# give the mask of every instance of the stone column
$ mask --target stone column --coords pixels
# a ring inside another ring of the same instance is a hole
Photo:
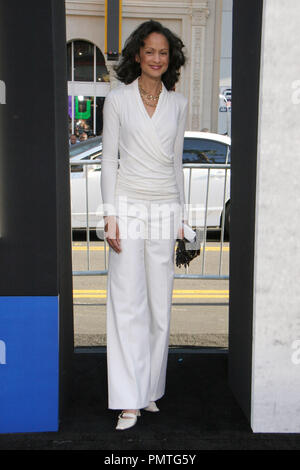
[[[112,61],[106,60],[106,66],[109,73],[110,79],[110,88],[112,89],[116,87],[120,82],[117,80],[115,71],[114,71],[113,67],[119,63],[116,61]]]
[[[300,5],[298,0],[254,0],[250,3],[234,0],[233,12],[232,88],[233,92],[231,164],[230,255],[229,355],[229,382],[238,402],[249,419],[253,432],[300,433],[300,409],[299,400],[300,378],[300,245],[299,236],[300,226],[299,211],[300,193],[299,176],[300,172],[299,91],[300,64],[298,58],[300,54]]]
[[[300,432],[300,408],[299,401],[300,379],[300,249],[300,222],[299,213],[300,191],[299,179],[300,171],[300,126],[299,115],[300,109],[299,90],[300,64],[299,60],[300,52],[300,4],[298,0],[264,0],[262,23],[261,65],[260,72],[257,161],[256,223],[254,275],[252,376],[251,425],[254,432]]]
[[[205,29],[209,12],[210,11],[206,8],[191,7],[192,25],[192,40],[191,63],[190,88],[190,108],[191,123],[190,130],[200,130],[202,114],[203,98],[202,100],[203,92],[204,57],[205,41]]]

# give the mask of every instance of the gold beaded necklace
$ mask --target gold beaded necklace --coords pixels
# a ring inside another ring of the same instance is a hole
[[[148,92],[141,87],[140,83],[140,79],[138,79],[138,83],[140,94],[142,99],[145,104],[151,107],[156,107],[158,102],[159,97],[162,91],[162,84],[161,82],[161,87],[159,92],[158,95],[154,95]]]

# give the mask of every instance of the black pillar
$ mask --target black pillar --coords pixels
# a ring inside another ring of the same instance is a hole
[[[260,64],[262,11],[263,0],[233,0],[233,35],[232,58],[232,116],[231,181],[230,257],[230,284],[229,319],[229,381],[232,389],[241,407],[249,420],[251,407],[252,327],[253,299],[253,281],[255,226],[256,163],[257,151],[259,80]]]
[[[3,424],[2,432],[46,430],[55,429],[55,421],[50,415],[55,412],[55,392],[59,382],[59,402],[61,415],[67,390],[68,371],[73,352],[72,274],[71,255],[70,195],[68,137],[65,5],[64,0],[27,0],[23,2],[12,0],[0,2],[0,78],[6,85],[6,104],[0,104],[0,297],[0,338],[5,348],[5,360],[0,369],[5,375],[11,396],[15,393],[15,399],[31,410],[31,418],[47,407],[50,412],[30,424],[30,413],[19,421],[10,420],[9,414],[14,404],[10,402],[6,408],[8,425]],[[1,399],[3,408],[9,396],[3,395]],[[49,369],[49,381],[49,385],[43,371]],[[59,351],[59,370],[54,370]],[[27,358],[26,365],[19,359],[22,354]],[[33,396],[42,403],[38,404],[30,400]]]

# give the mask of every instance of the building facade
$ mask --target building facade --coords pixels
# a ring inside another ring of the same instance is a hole
[[[122,0],[122,46],[129,35],[142,22],[151,19],[158,20],[178,35],[184,43],[187,62],[182,70],[180,80],[175,89],[183,94],[189,99],[189,113],[187,126],[188,130],[199,130],[206,128],[213,132],[226,132],[219,127],[220,105],[220,73],[222,34],[223,1],[227,10],[233,0],[207,0],[203,1],[189,0],[154,0],[150,1],[140,0]],[[102,130],[102,109],[105,97],[109,90],[117,84],[112,67],[116,62],[108,61],[104,54],[105,34],[105,0],[66,0],[66,19],[68,50],[68,82],[70,131],[74,132],[77,127],[91,134],[100,134]]]

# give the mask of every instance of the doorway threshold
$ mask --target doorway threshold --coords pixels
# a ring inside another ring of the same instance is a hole
[[[228,348],[220,347],[214,347],[180,346],[169,346],[169,353],[172,354],[228,354]],[[106,346],[78,346],[74,348],[74,354],[106,354]]]

